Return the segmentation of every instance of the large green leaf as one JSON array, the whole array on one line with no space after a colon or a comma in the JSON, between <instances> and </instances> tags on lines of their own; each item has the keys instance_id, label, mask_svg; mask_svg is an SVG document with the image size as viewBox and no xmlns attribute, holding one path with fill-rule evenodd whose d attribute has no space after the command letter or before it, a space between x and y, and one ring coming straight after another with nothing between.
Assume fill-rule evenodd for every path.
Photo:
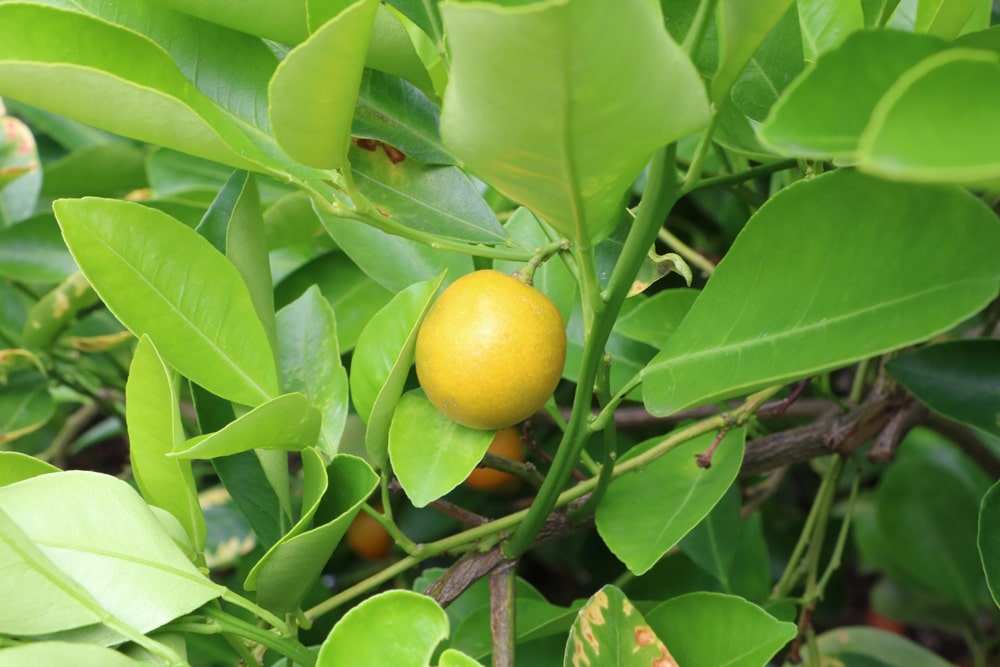
<instances>
[{"instance_id":1,"label":"large green leaf","mask_svg":"<svg viewBox=\"0 0 1000 667\"><path fill-rule=\"evenodd\" d=\"M79 148L60 158L46 163L42 194L52 198L79 197L90 195L111 196L121 195L146 186L147 182L144 169L145 149L128 142L120 140L103 142Z\"/></svg>"},{"instance_id":2,"label":"large green leaf","mask_svg":"<svg viewBox=\"0 0 1000 667\"><path fill-rule=\"evenodd\" d=\"M652 414L665 415L690 406L797 379L923 340L950 328L995 298L1000 265L995 249L1000 245L1000 225L995 215L975 197L958 188L920 186L879 181L848 170L841 170L790 186L771 199L750 220L675 333L643 373L644 402Z\"/></svg>"},{"instance_id":3,"label":"large green leaf","mask_svg":"<svg viewBox=\"0 0 1000 667\"><path fill-rule=\"evenodd\" d=\"M167 146L240 168L261 169L263 165L276 165L295 171L295 166L277 152L262 133L245 135L243 127L194 87L162 48L147 37L88 15L35 4L5 3L0 5L0 93L88 124L148 142Z\"/></svg>"},{"instance_id":4,"label":"large green leaf","mask_svg":"<svg viewBox=\"0 0 1000 667\"><path fill-rule=\"evenodd\" d=\"M76 667L141 667L145 664L137 661L117 651L108 648L78 643L54 641L46 641L21 645L0 650L0 667L22 667L29 664L35 667L53 667L72 664Z\"/></svg>"},{"instance_id":5,"label":"large green leaf","mask_svg":"<svg viewBox=\"0 0 1000 667\"><path fill-rule=\"evenodd\" d=\"M668 649L646 622L642 615L616 586L606 585L593 595L580 610L567 640L564 667L575 667L582 664L611 665L622 667L644 667L648 665L677 665Z\"/></svg>"},{"instance_id":6,"label":"large green leaf","mask_svg":"<svg viewBox=\"0 0 1000 667\"><path fill-rule=\"evenodd\" d=\"M1000 438L1000 339L979 339L956 341L925 347L893 359L887 365L887 370L908 389L930 407L949 418L980 429Z\"/></svg>"},{"instance_id":7,"label":"large green leaf","mask_svg":"<svg viewBox=\"0 0 1000 667\"><path fill-rule=\"evenodd\" d=\"M871 120L873 110L886 92L901 75L920 61L946 47L946 43L936 38L895 31L865 31L851 35L836 49L820 57L815 66L789 86L760 128L759 136L767 145L787 153L811 157L828 157L850 159L855 153L859 138ZM851 96L841 92L848 87L852 90Z\"/></svg>"},{"instance_id":8,"label":"large green leaf","mask_svg":"<svg viewBox=\"0 0 1000 667\"><path fill-rule=\"evenodd\" d=\"M350 379L351 397L356 410L366 424L365 443L369 455L380 469L386 469L388 461L389 432L390 420L402 393L412 364L414 347L419 326L430 307L443 279L443 275L434 280L416 283L397 295L371 319L360 335L352 360Z\"/></svg>"},{"instance_id":9,"label":"large green leaf","mask_svg":"<svg viewBox=\"0 0 1000 667\"><path fill-rule=\"evenodd\" d=\"M315 449L308 449L303 452L304 487L302 517L254 566L248 575L244 585L248 590L257 590L257 602L273 612L281 614L294 611L310 588L317 580L335 548L347 530L362 504L378 485L378 478L365 461L352 456L342 455L335 456L328 467L324 467L323 459Z\"/></svg>"},{"instance_id":10,"label":"large green leaf","mask_svg":"<svg viewBox=\"0 0 1000 667\"><path fill-rule=\"evenodd\" d=\"M747 3L740 0L724 0L717 5L716 15L719 37L719 65L713 77L711 87L712 97L717 105L725 101L731 88L758 48L791 5L793 0L768 0L761 2Z\"/></svg>"},{"instance_id":11,"label":"large green leaf","mask_svg":"<svg viewBox=\"0 0 1000 667\"><path fill-rule=\"evenodd\" d=\"M789 10L785 13L772 28L732 87L730 97L735 108L755 121L763 121L780 96L802 71L804 64L802 52L802 42L796 11ZM722 131L718 141L723 142L738 134L735 130L739 117L733 115L725 105L717 121L717 131ZM752 145L757 144L754 130L749 128L749 137L745 144Z\"/></svg>"},{"instance_id":12,"label":"large green leaf","mask_svg":"<svg viewBox=\"0 0 1000 667\"><path fill-rule=\"evenodd\" d=\"M740 515L741 507L741 497L738 485L733 485L709 514L682 539L679 546L691 560L718 580L723 591L728 593L732 592L730 577L736 556L741 544L742 522Z\"/></svg>"},{"instance_id":13,"label":"large green leaf","mask_svg":"<svg viewBox=\"0 0 1000 667\"><path fill-rule=\"evenodd\" d=\"M127 483L110 476L81 471L37 476L0 488L0 503L5 529L0 531L4 562L18 570L4 568L8 575L0 579L4 600L0 631L9 634L43 634L102 621L119 629L125 625L143 634L218 597L224 588L212 583L186 558L138 494ZM39 512L38 507L59 507L59 511Z\"/></svg>"},{"instance_id":14,"label":"large green leaf","mask_svg":"<svg viewBox=\"0 0 1000 667\"><path fill-rule=\"evenodd\" d=\"M913 580L919 582L923 587L959 604L970 617L981 605L986 597L981 563L977 549L977 517L980 501L963 482L948 471L928 461L906 460L898 462L889 469L879 487L877 499L877 523L885 538L894 550L907 556L898 560L897 565Z\"/></svg>"},{"instance_id":15,"label":"large green leaf","mask_svg":"<svg viewBox=\"0 0 1000 667\"><path fill-rule=\"evenodd\" d=\"M223 397L247 405L256 405L277 395L277 376L272 349L253 305L246 284L235 267L194 231L167 215L135 203L90 198L56 201L54 208L68 246L92 285L111 311L136 335L149 334L166 362L192 380Z\"/></svg>"},{"instance_id":16,"label":"large green leaf","mask_svg":"<svg viewBox=\"0 0 1000 667\"><path fill-rule=\"evenodd\" d=\"M280 145L294 158L306 165L322 169L340 168L346 164L351 124L375 13L379 5L378 0L358 0L321 27L288 53L275 72L269 88L269 114L273 132Z\"/></svg>"},{"instance_id":17,"label":"large green leaf","mask_svg":"<svg viewBox=\"0 0 1000 667\"><path fill-rule=\"evenodd\" d=\"M402 396L396 406L388 436L388 450L393 469L411 502L417 507L423 507L445 495L464 481L484 456L496 432L468 428L450 420L437 410L418 390Z\"/></svg>"},{"instance_id":18,"label":"large green leaf","mask_svg":"<svg viewBox=\"0 0 1000 667\"><path fill-rule=\"evenodd\" d=\"M945 39L952 39L958 36L962 30L973 16L977 7L984 4L981 0L917 0L917 11L914 28L916 32L924 32L939 36Z\"/></svg>"},{"instance_id":19,"label":"large green leaf","mask_svg":"<svg viewBox=\"0 0 1000 667\"><path fill-rule=\"evenodd\" d=\"M138 343L130 366L126 390L126 420L128 429L130 462L137 485L147 503L165 509L180 522L196 552L201 553L205 545L206 525L198 500L198 493L190 462L167 456L184 440L179 403L178 379L175 372L164 364L151 340L144 335Z\"/></svg>"},{"instance_id":20,"label":"large green leaf","mask_svg":"<svg viewBox=\"0 0 1000 667\"><path fill-rule=\"evenodd\" d=\"M333 310L314 285L294 302L283 309L277 314L281 385L284 391L301 392L320 413L322 418L320 449L330 457L337 452L348 412L348 377L341 360L337 342L337 328Z\"/></svg>"},{"instance_id":21,"label":"large green leaf","mask_svg":"<svg viewBox=\"0 0 1000 667\"><path fill-rule=\"evenodd\" d=\"M834 48L850 34L864 28L864 18L861 3L854 0L846 2L828 2L824 0L797 0L797 4L801 30L804 57L807 62L814 62L819 55Z\"/></svg>"},{"instance_id":22,"label":"large green leaf","mask_svg":"<svg viewBox=\"0 0 1000 667\"><path fill-rule=\"evenodd\" d=\"M14 451L0 452L0 486L2 486L42 474L59 472L59 468L32 456Z\"/></svg>"},{"instance_id":23,"label":"large green leaf","mask_svg":"<svg viewBox=\"0 0 1000 667\"><path fill-rule=\"evenodd\" d=\"M289 0L285 2L276 3L270 0L223 0L207 3L200 0L157 0L157 2L197 17L253 35L264 37L286 44L297 44L309 36L309 25L307 13L308 2L304 0Z\"/></svg>"},{"instance_id":24,"label":"large green leaf","mask_svg":"<svg viewBox=\"0 0 1000 667\"><path fill-rule=\"evenodd\" d=\"M890 632L868 627L847 627L829 631L817 637L817 646L821 655L820 660L829 659L848 665L863 665L867 667L949 667L953 665L909 639ZM805 655L810 655L807 649Z\"/></svg>"},{"instance_id":25,"label":"large green leaf","mask_svg":"<svg viewBox=\"0 0 1000 667\"><path fill-rule=\"evenodd\" d=\"M528 208L569 238L585 242L607 234L617 224L626 191L656 148L700 129L709 120L705 91L693 65L666 32L658 3L636 0L609 3L602 0L549 0L525 6L507 7L483 3L450 3L441 7L451 54L451 77L445 96L441 125L446 146L480 178Z\"/></svg>"},{"instance_id":26,"label":"large green leaf","mask_svg":"<svg viewBox=\"0 0 1000 667\"><path fill-rule=\"evenodd\" d=\"M1000 531L996 531L996 526L1000 524L1000 483L995 483L983 498L980 506L977 539L978 548L987 583L993 599L996 604L1000 607Z\"/></svg>"},{"instance_id":27,"label":"large green leaf","mask_svg":"<svg viewBox=\"0 0 1000 667\"><path fill-rule=\"evenodd\" d=\"M744 434L743 428L729 431L719 444L709 469L699 468L695 456L709 447L715 437L715 433L708 433L679 446L641 468L614 480L597 510L596 521L598 531L610 549L634 574L642 574L648 570L706 516L724 495L735 479L743 458ZM655 439L637 447L622 457L624 461L641 454L660 440ZM655 512L648 508L659 508Z\"/></svg>"},{"instance_id":28,"label":"large green leaf","mask_svg":"<svg viewBox=\"0 0 1000 667\"><path fill-rule=\"evenodd\" d=\"M370 597L346 613L334 627L320 649L317 667L340 667L344 665L391 665L395 667L427 667L438 643L448 635L449 627L447 615L431 598L407 590L393 590Z\"/></svg>"},{"instance_id":29,"label":"large green leaf","mask_svg":"<svg viewBox=\"0 0 1000 667\"><path fill-rule=\"evenodd\" d=\"M927 58L902 75L873 109L871 121L859 140L858 167L868 172L893 179L927 182L950 182L970 185L995 187L1000 184L1000 125L996 121L996 109L1000 107L1000 53L968 49L953 49Z\"/></svg>"},{"instance_id":30,"label":"large green leaf","mask_svg":"<svg viewBox=\"0 0 1000 667\"><path fill-rule=\"evenodd\" d=\"M380 215L406 227L473 243L497 244L506 241L506 234L473 182L459 168L448 166L430 167L410 159L398 151L381 143L370 141L359 141L349 154L358 190L376 206Z\"/></svg>"}]
</instances>

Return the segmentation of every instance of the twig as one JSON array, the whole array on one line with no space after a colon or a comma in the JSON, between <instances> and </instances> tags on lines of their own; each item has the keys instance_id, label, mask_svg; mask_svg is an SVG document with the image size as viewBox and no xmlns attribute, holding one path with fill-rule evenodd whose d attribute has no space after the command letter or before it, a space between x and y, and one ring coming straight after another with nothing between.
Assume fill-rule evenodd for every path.
<instances>
[{"instance_id":1,"label":"twig","mask_svg":"<svg viewBox=\"0 0 1000 667\"><path fill-rule=\"evenodd\" d=\"M491 633L493 641L493 667L513 667L515 654L516 640L515 622L516 612L515 583L516 583L515 570L516 561L509 560L502 563L491 572L489 581L491 604Z\"/></svg>"}]
</instances>

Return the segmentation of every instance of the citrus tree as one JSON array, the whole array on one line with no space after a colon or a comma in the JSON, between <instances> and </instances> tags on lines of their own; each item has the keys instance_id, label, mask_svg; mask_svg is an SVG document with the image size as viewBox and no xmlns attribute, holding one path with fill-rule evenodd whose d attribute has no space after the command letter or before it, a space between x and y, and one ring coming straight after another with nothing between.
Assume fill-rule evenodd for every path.
<instances>
[{"instance_id":1,"label":"citrus tree","mask_svg":"<svg viewBox=\"0 0 1000 667\"><path fill-rule=\"evenodd\" d=\"M1000 359L998 289L1000 274L1000 31L988 0L727 0L351 1L0 1L0 94L5 101L0 166L0 665L270 665L525 666L842 664L935 667L960 654L983 666L996 650L1000 568Z\"/></svg>"}]
</instances>

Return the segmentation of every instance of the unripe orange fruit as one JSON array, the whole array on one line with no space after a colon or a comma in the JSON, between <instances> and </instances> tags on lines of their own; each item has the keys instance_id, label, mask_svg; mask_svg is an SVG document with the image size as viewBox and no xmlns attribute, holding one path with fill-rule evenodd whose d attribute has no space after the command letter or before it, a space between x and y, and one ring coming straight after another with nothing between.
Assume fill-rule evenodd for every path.
<instances>
[{"instance_id":1,"label":"unripe orange fruit","mask_svg":"<svg viewBox=\"0 0 1000 667\"><path fill-rule=\"evenodd\" d=\"M475 468L465 481L466 486L480 490L492 490L505 491L516 486L518 479L514 475L490 468ZM519 462L525 460L525 451L517 430L512 427L497 432L488 449L488 453L508 458Z\"/></svg>"},{"instance_id":2,"label":"unripe orange fruit","mask_svg":"<svg viewBox=\"0 0 1000 667\"><path fill-rule=\"evenodd\" d=\"M362 510L353 520L347 531L346 536L349 548L357 555L370 560L383 560L390 555L393 542L391 537L382 525L374 518Z\"/></svg>"},{"instance_id":3,"label":"unripe orange fruit","mask_svg":"<svg viewBox=\"0 0 1000 667\"><path fill-rule=\"evenodd\" d=\"M550 299L541 292L505 274L492 270L482 270L465 275L444 290L425 318L418 334L415 355L418 380L431 403L451 420L472 428L487 430L503 429L522 421L540 409L553 392L562 374L566 351L566 335L561 315Z\"/></svg>"}]
</instances>

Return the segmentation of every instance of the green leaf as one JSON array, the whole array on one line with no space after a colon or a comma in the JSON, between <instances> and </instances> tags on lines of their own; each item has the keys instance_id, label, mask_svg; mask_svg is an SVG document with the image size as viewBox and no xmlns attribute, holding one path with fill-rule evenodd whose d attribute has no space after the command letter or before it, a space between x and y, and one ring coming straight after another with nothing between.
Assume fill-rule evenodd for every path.
<instances>
[{"instance_id":1,"label":"green leaf","mask_svg":"<svg viewBox=\"0 0 1000 667\"><path fill-rule=\"evenodd\" d=\"M145 663L140 663L117 651L103 647L77 643L54 641L45 641L20 645L0 650L0 667L21 667L25 665L31 665L35 667L52 667L71 664L75 667L142 667Z\"/></svg>"},{"instance_id":2,"label":"green leaf","mask_svg":"<svg viewBox=\"0 0 1000 667\"><path fill-rule=\"evenodd\" d=\"M264 37L286 44L297 44L309 36L309 27L307 13L307 1L274 3L270 0L246 0L238 2L225 1L208 3L197 0L158 0L158 2L194 16L253 35Z\"/></svg>"},{"instance_id":3,"label":"green leaf","mask_svg":"<svg viewBox=\"0 0 1000 667\"><path fill-rule=\"evenodd\" d=\"M369 321L359 338L351 363L350 382L351 397L358 414L367 425L365 444L369 455L379 469L385 470L388 462L389 426L392 414L401 395L412 364L414 347L419 327L445 277L441 275L437 279L414 284L398 294Z\"/></svg>"},{"instance_id":4,"label":"green leaf","mask_svg":"<svg viewBox=\"0 0 1000 667\"><path fill-rule=\"evenodd\" d=\"M314 32L303 42L289 52L276 70L269 86L269 116L275 138L288 154L303 164L320 169L336 169L345 166L350 136L351 122L374 20L379 4L376 0L358 0Z\"/></svg>"},{"instance_id":5,"label":"green leaf","mask_svg":"<svg viewBox=\"0 0 1000 667\"><path fill-rule=\"evenodd\" d=\"M303 266L285 278L276 288L276 302L280 305L288 303L297 298L310 286L315 284L333 309L336 323L337 344L341 353L345 353L353 349L362 330L374 314L389 302L393 294L369 277L342 253L336 252L321 256Z\"/></svg>"},{"instance_id":6,"label":"green leaf","mask_svg":"<svg viewBox=\"0 0 1000 667\"><path fill-rule=\"evenodd\" d=\"M130 485L113 477L84 471L74 471L35 477L0 488L0 503L8 524L0 533L7 546L6 555L16 554L22 576L2 577L4 603L0 631L9 634L43 634L102 621L116 628L124 624L144 634L218 597L223 589L206 578L183 554ZM59 512L38 512L39 507L58 506Z\"/></svg>"},{"instance_id":7,"label":"green leaf","mask_svg":"<svg viewBox=\"0 0 1000 667\"><path fill-rule=\"evenodd\" d=\"M146 162L150 186L155 199L192 205L203 209L202 214L216 198L233 174L233 169L222 164L165 148L152 149ZM291 193L302 192L290 185L259 176L257 183L263 205L269 205Z\"/></svg>"},{"instance_id":8,"label":"green leaf","mask_svg":"<svg viewBox=\"0 0 1000 667\"><path fill-rule=\"evenodd\" d=\"M277 350L277 343L272 281L261 206L261 200L256 179L251 173L236 171L227 181L209 208L196 230L233 263L246 283L259 320L263 325L272 349Z\"/></svg>"},{"instance_id":9,"label":"green leaf","mask_svg":"<svg viewBox=\"0 0 1000 667\"><path fill-rule=\"evenodd\" d=\"M28 218L35 212L42 183L42 176L37 146L33 135L28 126L18 119L2 115L2 107L0 107L0 228L14 224Z\"/></svg>"},{"instance_id":10,"label":"green leaf","mask_svg":"<svg viewBox=\"0 0 1000 667\"><path fill-rule=\"evenodd\" d=\"M71 197L80 197L89 195L110 196L122 195L147 185L144 162L145 150L124 141L109 141L82 147L65 156L46 164L42 189L42 194L52 198Z\"/></svg>"},{"instance_id":11,"label":"green leaf","mask_svg":"<svg viewBox=\"0 0 1000 667\"><path fill-rule=\"evenodd\" d=\"M474 270L470 256L433 248L426 244L389 234L364 223L344 218L337 218L321 212L320 220L329 235L352 261L381 286L394 293L400 292L415 282L433 279L445 271L452 276L461 276Z\"/></svg>"},{"instance_id":12,"label":"green leaf","mask_svg":"<svg viewBox=\"0 0 1000 667\"><path fill-rule=\"evenodd\" d=\"M219 431L190 439L173 451L172 455L181 458L198 458L207 459L235 454L250 449L296 451L315 445L319 437L321 415L302 393L287 393L263 403L242 415Z\"/></svg>"},{"instance_id":13,"label":"green leaf","mask_svg":"<svg viewBox=\"0 0 1000 667\"><path fill-rule=\"evenodd\" d=\"M388 451L392 467L409 499L417 507L423 507L445 495L464 481L482 459L496 433L469 428L453 422L441 413L417 390L403 395L396 405L388 435Z\"/></svg>"},{"instance_id":14,"label":"green leaf","mask_svg":"<svg viewBox=\"0 0 1000 667\"><path fill-rule=\"evenodd\" d=\"M585 243L608 234L618 222L624 195L655 149L704 127L709 115L704 88L693 65L666 32L658 3L641 0L626 0L612 4L599 0L546 1L522 7L504 7L483 3L450 3L441 7L451 54L451 72L440 125L446 146L479 178L528 208L571 240Z\"/></svg>"},{"instance_id":15,"label":"green leaf","mask_svg":"<svg viewBox=\"0 0 1000 667\"><path fill-rule=\"evenodd\" d=\"M741 541L742 534L741 503L740 491L738 485L733 485L705 518L684 537L679 544L682 551L695 563L719 581L724 592L733 593L730 576Z\"/></svg>"},{"instance_id":16,"label":"green leaf","mask_svg":"<svg viewBox=\"0 0 1000 667\"><path fill-rule=\"evenodd\" d=\"M768 0L756 2L751 5L739 0L724 0L717 5L716 14L719 37L719 65L712 79L711 90L713 100L717 104L723 103L727 98L731 88L754 54L767 37L773 28L788 11L793 0Z\"/></svg>"},{"instance_id":17,"label":"green leaf","mask_svg":"<svg viewBox=\"0 0 1000 667\"><path fill-rule=\"evenodd\" d=\"M836 47L849 35L864 28L864 17L861 3L854 0L843 2L827 2L823 0L797 0L798 11L802 37L803 51L806 62L815 62L818 56Z\"/></svg>"},{"instance_id":18,"label":"green leaf","mask_svg":"<svg viewBox=\"0 0 1000 667\"><path fill-rule=\"evenodd\" d=\"M302 516L292 529L258 561L248 575L244 584L248 590L257 590L257 603L277 614L293 612L321 574L335 548L365 501L378 485L378 477L362 459L346 455L335 456L328 467L324 467L323 460L317 450L309 448L303 452L304 483ZM325 521L318 523L314 518L321 515Z\"/></svg>"},{"instance_id":19,"label":"green leaf","mask_svg":"<svg viewBox=\"0 0 1000 667\"><path fill-rule=\"evenodd\" d=\"M813 67L788 87L760 128L759 135L765 144L787 154L821 158L852 159L860 137L870 122L874 108L901 75L922 60L946 47L945 43L936 38L895 31L863 31L851 35L836 49L821 56ZM841 94L845 87L850 87L852 95Z\"/></svg>"},{"instance_id":20,"label":"green leaf","mask_svg":"<svg viewBox=\"0 0 1000 667\"><path fill-rule=\"evenodd\" d=\"M483 667L481 663L459 651L449 648L444 651L441 656L439 662L439 667Z\"/></svg>"},{"instance_id":21,"label":"green leaf","mask_svg":"<svg viewBox=\"0 0 1000 667\"><path fill-rule=\"evenodd\" d=\"M983 498L980 506L978 523L977 542L980 558L990 592L995 603L1000 607L1000 532L994 529L1000 522L1000 483L995 483Z\"/></svg>"},{"instance_id":22,"label":"green leaf","mask_svg":"<svg viewBox=\"0 0 1000 667\"><path fill-rule=\"evenodd\" d=\"M46 424L55 415L55 403L49 391L48 380L34 371L18 373L9 377L5 383L0 383L0 444L12 441L22 436L37 430Z\"/></svg>"},{"instance_id":23,"label":"green leaf","mask_svg":"<svg viewBox=\"0 0 1000 667\"><path fill-rule=\"evenodd\" d=\"M724 665L728 667L763 667L796 633L795 623L779 621L759 607L741 598L716 593L698 592L673 598L646 613L647 622L668 647L679 665Z\"/></svg>"},{"instance_id":24,"label":"green leaf","mask_svg":"<svg viewBox=\"0 0 1000 667\"><path fill-rule=\"evenodd\" d=\"M782 93L803 70L802 40L798 22L797 11L788 10L773 26L732 86L730 96L733 106L748 117L758 122L763 121ZM728 130L724 115L717 122L718 130ZM756 139L751 128L750 140L756 143ZM742 7L746 6L737 2Z\"/></svg>"},{"instance_id":25,"label":"green leaf","mask_svg":"<svg viewBox=\"0 0 1000 667\"><path fill-rule=\"evenodd\" d=\"M320 450L330 457L337 452L348 412L348 377L341 360L337 342L337 327L333 310L314 285L294 302L277 314L281 381L282 390L290 392L301 392L322 415Z\"/></svg>"},{"instance_id":26,"label":"green leaf","mask_svg":"<svg viewBox=\"0 0 1000 667\"><path fill-rule=\"evenodd\" d=\"M385 5L380 5L376 14L365 63L366 67L406 79L428 95L434 95L434 84L404 23L405 19Z\"/></svg>"},{"instance_id":27,"label":"green leaf","mask_svg":"<svg viewBox=\"0 0 1000 667\"><path fill-rule=\"evenodd\" d=\"M57 339L76 319L78 313L97 304L99 299L91 285L80 271L75 271L57 286L33 305L29 310L23 333L24 344L31 349L49 349Z\"/></svg>"},{"instance_id":28,"label":"green leaf","mask_svg":"<svg viewBox=\"0 0 1000 667\"><path fill-rule=\"evenodd\" d=\"M878 629L863 627L847 627L829 631L817 637L817 646L823 659L828 659L842 661L846 664L870 665L874 667L947 667L952 664L944 660L907 638Z\"/></svg>"},{"instance_id":29,"label":"green leaf","mask_svg":"<svg viewBox=\"0 0 1000 667\"><path fill-rule=\"evenodd\" d=\"M883 535L893 549L907 556L896 563L911 578L925 588L959 604L970 615L974 614L984 599L984 584L981 563L976 548L979 499L962 481L948 471L928 461L902 460L891 466L881 481L877 497L877 523Z\"/></svg>"},{"instance_id":30,"label":"green leaf","mask_svg":"<svg viewBox=\"0 0 1000 667\"><path fill-rule=\"evenodd\" d=\"M0 487L35 476L55 472L59 472L59 468L32 456L14 451L2 451L0 455Z\"/></svg>"},{"instance_id":31,"label":"green leaf","mask_svg":"<svg viewBox=\"0 0 1000 667\"><path fill-rule=\"evenodd\" d=\"M1000 130L994 113L1000 104L1000 54L979 50L953 49L927 58L903 74L874 107L870 123L859 139L858 152L858 168L873 174L894 179L924 182L946 182L977 186L995 187L1000 184ZM912 140L915 135L922 136L920 141Z\"/></svg>"},{"instance_id":32,"label":"green leaf","mask_svg":"<svg viewBox=\"0 0 1000 667\"><path fill-rule=\"evenodd\" d=\"M246 284L235 267L195 232L164 213L129 202L89 198L57 201L53 206L71 252L108 308L136 335L150 334L165 361L189 378L213 392L239 403L255 406L277 395L277 376L272 349L255 310Z\"/></svg>"},{"instance_id":33,"label":"green leaf","mask_svg":"<svg viewBox=\"0 0 1000 667\"><path fill-rule=\"evenodd\" d=\"M614 479L595 515L598 532L613 553L635 574L644 573L701 521L722 498L735 479L743 460L744 429L735 429L728 432L719 444L709 469L699 468L695 456L708 448L715 438L715 433L708 433L678 446L636 471ZM620 461L624 462L643 453L660 440L654 439L629 451ZM659 508L655 513L648 510L652 507Z\"/></svg>"},{"instance_id":34,"label":"green leaf","mask_svg":"<svg viewBox=\"0 0 1000 667\"><path fill-rule=\"evenodd\" d=\"M679 325L699 294L699 290L684 288L662 290L651 297L640 300L637 305L619 318L613 327L616 332L631 339L659 348L663 346Z\"/></svg>"},{"instance_id":35,"label":"green leaf","mask_svg":"<svg viewBox=\"0 0 1000 667\"><path fill-rule=\"evenodd\" d=\"M137 485L147 503L164 509L180 522L196 552L200 554L205 548L206 524L199 504L198 493L190 462L167 456L185 439L180 413L178 380L175 373L163 362L151 340L144 335L138 343L130 366L126 389L126 420L128 428L130 462Z\"/></svg>"},{"instance_id":36,"label":"green leaf","mask_svg":"<svg viewBox=\"0 0 1000 667\"><path fill-rule=\"evenodd\" d=\"M410 159L395 149L384 144L367 140L358 140L349 155L358 190L377 208L380 215L406 227L471 243L499 244L507 240L503 229L471 180L457 167L444 166L430 167Z\"/></svg>"},{"instance_id":37,"label":"green leaf","mask_svg":"<svg viewBox=\"0 0 1000 667\"><path fill-rule=\"evenodd\" d=\"M605 344L605 352L611 356L610 385L612 393L616 393L635 377L656 354L656 349L646 344L627 337L613 330ZM582 305L577 302L567 323L567 351L563 374L564 378L577 383L583 358L585 342L584 319ZM636 299L630 299L622 309L622 314L626 316L641 303ZM639 396L635 393L634 398L638 401Z\"/></svg>"},{"instance_id":38,"label":"green leaf","mask_svg":"<svg viewBox=\"0 0 1000 667\"><path fill-rule=\"evenodd\" d=\"M565 637L573 625L583 601L579 601L568 607L554 605L545 600L536 590L524 591L529 586L518 579L516 595L515 624L518 647L537 639L554 636ZM488 579L482 579L483 585L478 593L482 603L472 608L455 613L449 604L449 617L457 626L449 645L479 659L488 660L493 650L493 642L491 630L491 606L489 600Z\"/></svg>"},{"instance_id":39,"label":"green leaf","mask_svg":"<svg viewBox=\"0 0 1000 667\"><path fill-rule=\"evenodd\" d=\"M0 8L0 95L8 96L103 129L151 143L163 145L240 168L259 168L265 164L295 170L294 165L268 145L262 132L252 141L235 121L199 91L186 78L168 54L147 37L84 14L35 4L5 3Z\"/></svg>"},{"instance_id":40,"label":"green leaf","mask_svg":"<svg viewBox=\"0 0 1000 667\"><path fill-rule=\"evenodd\" d=\"M447 636L449 628L447 614L430 598L407 590L391 590L368 598L346 613L333 628L320 649L317 667L339 667L343 665L392 665L396 667L427 667L438 643Z\"/></svg>"},{"instance_id":41,"label":"green leaf","mask_svg":"<svg viewBox=\"0 0 1000 667\"><path fill-rule=\"evenodd\" d=\"M1000 268L993 248L1000 246L1000 226L994 214L975 197L958 188L917 186L879 181L845 169L791 185L772 198L751 218L673 336L643 372L644 402L652 414L666 415L688 407L812 375L929 338L948 329L979 310L995 296ZM802 234L802 220L809 220L809 235Z\"/></svg>"},{"instance_id":42,"label":"green leaf","mask_svg":"<svg viewBox=\"0 0 1000 667\"><path fill-rule=\"evenodd\" d=\"M976 0L917 0L917 14L914 28L916 32L924 32L951 40L958 36L973 15L978 5L984 4Z\"/></svg>"},{"instance_id":43,"label":"green leaf","mask_svg":"<svg viewBox=\"0 0 1000 667\"><path fill-rule=\"evenodd\" d=\"M893 359L886 365L887 370L912 393L933 409L949 418L979 429L1000 438L1000 348L1000 340L992 339L954 341L925 347Z\"/></svg>"},{"instance_id":44,"label":"green leaf","mask_svg":"<svg viewBox=\"0 0 1000 667\"><path fill-rule=\"evenodd\" d=\"M373 70L365 70L361 83L351 131L353 136L384 142L398 149L405 155L427 164L440 165L453 165L456 161L444 147L438 131L439 113L437 107L424 94L402 79Z\"/></svg>"},{"instance_id":45,"label":"green leaf","mask_svg":"<svg viewBox=\"0 0 1000 667\"><path fill-rule=\"evenodd\" d=\"M572 667L583 664L612 665L623 667L637 667L649 665L677 665L668 649L652 630L641 614L616 586L606 585L593 595L581 609L568 637L563 667Z\"/></svg>"}]
</instances>

